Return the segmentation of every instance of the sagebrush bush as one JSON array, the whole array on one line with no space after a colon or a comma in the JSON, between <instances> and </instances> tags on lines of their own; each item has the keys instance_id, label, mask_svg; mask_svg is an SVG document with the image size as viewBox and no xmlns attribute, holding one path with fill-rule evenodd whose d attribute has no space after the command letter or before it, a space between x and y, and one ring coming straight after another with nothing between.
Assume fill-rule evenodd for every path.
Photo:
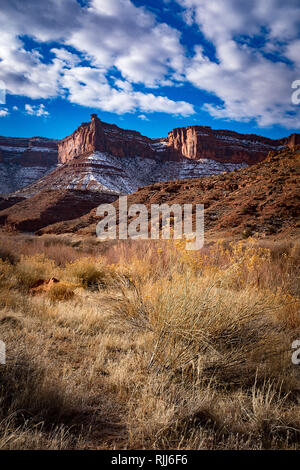
<instances>
[{"instance_id":1,"label":"sagebrush bush","mask_svg":"<svg viewBox=\"0 0 300 470\"><path fill-rule=\"evenodd\" d=\"M284 378L291 368L290 353L290 342L284 331L278 331L278 322L283 306L280 297L265 293L258 294L256 290L249 288L238 291L233 295L230 289L218 286L217 279L177 274L170 280L161 280L154 283L145 285L137 290L123 289L123 300L118 300L115 307L118 314L140 328L147 328L154 333L154 343L151 364L158 370L164 369L176 373L192 368L197 375L217 378L221 385L228 383L247 384L253 381L258 367L262 366L262 376L267 371L269 377ZM280 320L286 325L287 318Z\"/></svg>"},{"instance_id":2,"label":"sagebrush bush","mask_svg":"<svg viewBox=\"0 0 300 470\"><path fill-rule=\"evenodd\" d=\"M62 301L66 301L72 299L74 296L74 291L76 287L69 284L63 282L59 282L52 285L47 293L47 295L52 302Z\"/></svg>"},{"instance_id":3,"label":"sagebrush bush","mask_svg":"<svg viewBox=\"0 0 300 470\"><path fill-rule=\"evenodd\" d=\"M110 271L104 260L101 258L94 259L92 258L82 258L66 265L65 272L65 276L71 281L77 283L81 286L85 288L103 288L107 286L111 280Z\"/></svg>"},{"instance_id":4,"label":"sagebrush bush","mask_svg":"<svg viewBox=\"0 0 300 470\"><path fill-rule=\"evenodd\" d=\"M49 259L43 254L37 254L33 256L25 256L21 255L20 261L16 264L16 276L18 287L22 289L27 290L33 286L38 280L46 280L51 278L57 276L58 269L54 261Z\"/></svg>"}]
</instances>

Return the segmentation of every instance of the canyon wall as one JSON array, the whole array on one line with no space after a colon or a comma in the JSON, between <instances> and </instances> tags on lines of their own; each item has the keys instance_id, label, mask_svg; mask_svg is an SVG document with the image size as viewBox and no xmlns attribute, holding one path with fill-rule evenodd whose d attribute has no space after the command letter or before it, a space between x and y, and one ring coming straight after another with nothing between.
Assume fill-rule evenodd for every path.
<instances>
[{"instance_id":1,"label":"canyon wall","mask_svg":"<svg viewBox=\"0 0 300 470\"><path fill-rule=\"evenodd\" d=\"M255 164L265 159L269 151L279 149L283 144L282 140L275 140L255 135L240 134L234 131L222 130L214 130L210 127L206 126L188 126L190 127L176 128L168 134L169 146L175 158L181 156L194 160L205 159L210 159L224 163L247 163L248 165Z\"/></svg>"},{"instance_id":2,"label":"canyon wall","mask_svg":"<svg viewBox=\"0 0 300 470\"><path fill-rule=\"evenodd\" d=\"M17 190L24 187L42 177L57 166L58 160L58 140L43 138L39 137L25 138L4 137L0 136L0 193L6 194Z\"/></svg>"},{"instance_id":3,"label":"canyon wall","mask_svg":"<svg viewBox=\"0 0 300 470\"><path fill-rule=\"evenodd\" d=\"M0 162L5 164L5 162L10 164L17 163L23 166L42 166L49 167L57 164L58 160L58 140L43 138L39 137L25 138L3 137L0 136Z\"/></svg>"},{"instance_id":4,"label":"canyon wall","mask_svg":"<svg viewBox=\"0 0 300 470\"><path fill-rule=\"evenodd\" d=\"M289 148L293 148L297 145L300 145L300 134L299 134L293 133L295 134L292 134L287 138L285 143Z\"/></svg>"},{"instance_id":5,"label":"canyon wall","mask_svg":"<svg viewBox=\"0 0 300 470\"><path fill-rule=\"evenodd\" d=\"M276 150L284 145L291 145L299 139L300 135L296 134L290 138L275 140L251 134L240 134L234 131L222 130L215 130L207 126L191 126L173 129L169 134L167 138L153 139L146 137L135 131L121 129L115 125L104 123L93 113L90 123L83 123L69 136L61 140L58 145L59 163L66 163L84 154L88 154L97 151L109 154L116 157L137 157L155 159L161 161L180 161L185 158L193 160L208 159L223 163L240 163L255 164L265 159L269 151Z\"/></svg>"},{"instance_id":6,"label":"canyon wall","mask_svg":"<svg viewBox=\"0 0 300 470\"><path fill-rule=\"evenodd\" d=\"M136 131L126 130L122 129L115 125L104 123L93 113L91 116L91 122L87 123L83 123L70 135L60 141L58 147L59 163L65 163L81 155L98 151L118 157L132 157L139 156L145 158L157 158L160 150L164 145L160 143L160 139L151 139L142 135Z\"/></svg>"}]
</instances>

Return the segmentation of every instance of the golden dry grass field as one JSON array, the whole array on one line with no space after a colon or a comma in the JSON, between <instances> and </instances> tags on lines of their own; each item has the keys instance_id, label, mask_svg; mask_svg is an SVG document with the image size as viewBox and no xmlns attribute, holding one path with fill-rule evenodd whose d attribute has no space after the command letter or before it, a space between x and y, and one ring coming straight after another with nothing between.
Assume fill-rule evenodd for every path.
<instances>
[{"instance_id":1,"label":"golden dry grass field","mask_svg":"<svg viewBox=\"0 0 300 470\"><path fill-rule=\"evenodd\" d=\"M6 343L6 365L0 365L0 449L300 449L300 367L292 363L292 341L300 339L299 288L299 266L300 244L295 240L278 241L254 240L212 242L198 252L186 252L182 242L119 242L101 245L93 240L54 236L2 235L0 242L0 339ZM53 278L60 282L40 284Z\"/></svg>"}]
</instances>

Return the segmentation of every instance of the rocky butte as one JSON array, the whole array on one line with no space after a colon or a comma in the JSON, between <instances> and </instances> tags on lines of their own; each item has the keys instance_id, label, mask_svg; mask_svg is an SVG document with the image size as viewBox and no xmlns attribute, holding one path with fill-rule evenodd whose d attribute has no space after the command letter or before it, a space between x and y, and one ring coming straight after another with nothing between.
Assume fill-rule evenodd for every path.
<instances>
[{"instance_id":1,"label":"rocky butte","mask_svg":"<svg viewBox=\"0 0 300 470\"><path fill-rule=\"evenodd\" d=\"M58 157L60 163L65 163L82 155L98 151L118 157L134 157L149 158L164 161L180 161L185 158L193 160L208 159L224 163L246 163L250 165L264 160L270 150L275 150L285 145L294 145L300 138L300 134L293 134L288 138L275 140L252 134L240 134L236 132L227 130L214 130L208 126L191 126L172 129L167 138L153 139L146 137L135 131L121 129L115 125L102 122L95 114L91 114L91 122L82 124L69 136L61 140L58 144Z\"/></svg>"},{"instance_id":2,"label":"rocky butte","mask_svg":"<svg viewBox=\"0 0 300 470\"><path fill-rule=\"evenodd\" d=\"M133 157L138 156L144 158L157 158L161 149L166 145L166 139L151 139L142 135L136 131L126 130L122 129L115 125L102 122L95 114L91 114L91 122L83 123L69 136L61 140L58 145L59 163L65 163L84 154L92 153L96 151L107 153L116 157Z\"/></svg>"}]
</instances>

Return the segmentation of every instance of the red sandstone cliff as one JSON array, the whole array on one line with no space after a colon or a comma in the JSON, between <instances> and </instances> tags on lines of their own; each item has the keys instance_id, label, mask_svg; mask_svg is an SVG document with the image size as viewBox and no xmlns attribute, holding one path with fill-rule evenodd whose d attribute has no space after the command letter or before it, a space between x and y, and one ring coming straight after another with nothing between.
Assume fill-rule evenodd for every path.
<instances>
[{"instance_id":1,"label":"red sandstone cliff","mask_svg":"<svg viewBox=\"0 0 300 470\"><path fill-rule=\"evenodd\" d=\"M146 158L155 158L159 154L156 148L157 141L159 144L159 139L151 139L142 135L136 131L126 130L122 129L115 125L102 122L95 114L91 114L91 122L87 123L83 123L69 136L61 140L58 145L59 163L65 163L83 154L96 151L105 152L118 157L131 157L138 156Z\"/></svg>"},{"instance_id":2,"label":"red sandstone cliff","mask_svg":"<svg viewBox=\"0 0 300 470\"><path fill-rule=\"evenodd\" d=\"M265 159L267 154L271 150L280 148L283 144L282 140L275 140L255 135L241 134L233 131L225 130L214 130L210 127L206 126L188 126L190 127L176 128L168 134L169 145L173 154L177 155L181 155L194 160L198 160L202 158L210 159L221 162L255 164Z\"/></svg>"},{"instance_id":3,"label":"red sandstone cliff","mask_svg":"<svg viewBox=\"0 0 300 470\"><path fill-rule=\"evenodd\" d=\"M236 132L225 130L214 130L207 126L192 126L174 129L168 134L168 138L154 139L142 136L139 132L121 129L115 125L104 123L93 113L90 123L83 123L69 136L61 140L58 145L59 162L65 163L83 154L90 153L96 151L105 152L117 157L138 157L157 159L161 161L171 160L178 161L185 157L192 160L209 159L224 163L240 163L255 164L265 159L269 151L278 149L284 145L292 146L297 144L300 138L300 134L294 134L288 138L275 140L251 134L240 134Z\"/></svg>"},{"instance_id":4,"label":"red sandstone cliff","mask_svg":"<svg viewBox=\"0 0 300 470\"><path fill-rule=\"evenodd\" d=\"M68 177L64 178L61 171L59 187L69 186L73 188L92 186L94 191L99 190L103 185L120 191L131 192L138 186L146 185L152 182L185 177L195 177L227 171L232 171L236 165L245 164L252 165L265 159L270 150L276 150L286 146L292 148L300 142L300 134L294 134L284 139L274 140L252 134L248 135L226 130L214 130L207 126L192 126L173 129L166 138L154 139L146 137L135 131L122 129L115 125L102 122L94 113L90 122L82 124L69 136L59 141L37 137L28 139L4 137L0 137L0 193L7 194L30 185L38 180L42 185L46 182L40 179L56 167L57 163L68 164L66 172ZM168 161L173 161L173 167ZM102 184L97 186L97 181Z\"/></svg>"}]
</instances>

